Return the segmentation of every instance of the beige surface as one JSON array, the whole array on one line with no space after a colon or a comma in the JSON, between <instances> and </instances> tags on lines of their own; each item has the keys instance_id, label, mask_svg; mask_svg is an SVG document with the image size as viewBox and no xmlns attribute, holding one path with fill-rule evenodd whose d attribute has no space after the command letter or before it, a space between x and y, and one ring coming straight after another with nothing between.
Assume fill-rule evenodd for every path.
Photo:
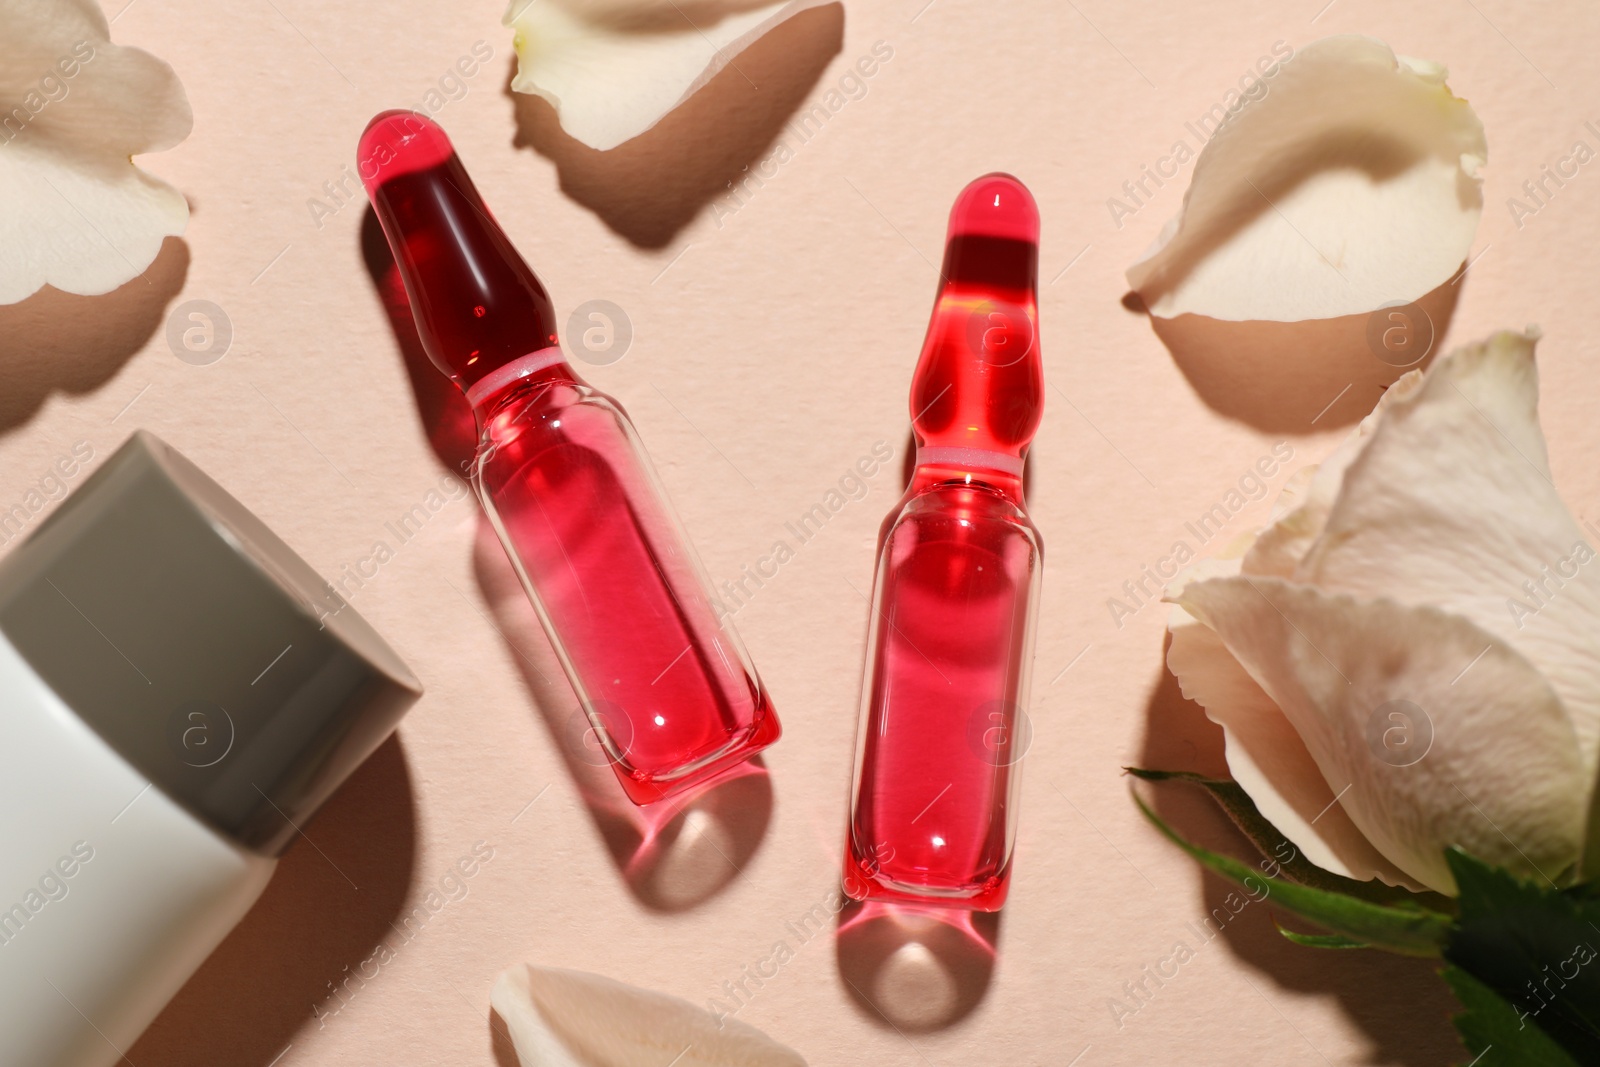
<instances>
[{"instance_id":1,"label":"beige surface","mask_svg":"<svg viewBox=\"0 0 1600 1067\"><path fill-rule=\"evenodd\" d=\"M1208 945L1190 928L1223 894L1137 816L1120 765L1216 766L1216 740L1164 677L1159 607L1114 624L1104 602L1156 560L1279 439L1309 462L1373 399L1349 394L1303 436L1332 395L1278 384L1273 406L1290 433L1262 432L1209 408L1141 316L1124 309L1122 271L1179 205L1178 182L1116 228L1105 204L1279 40L1297 47L1329 32L1368 31L1407 53L1445 62L1489 130L1488 206L1448 341L1540 322L1544 412L1557 480L1581 517L1595 516L1600 428L1593 417L1600 163L1591 164L1518 228L1505 199L1592 131L1597 13L1579 3L1528 8L1501 0L1342 0L1270 5L908 1L822 9L758 50L654 135L607 160L559 140L543 106L517 105L504 93L511 53L497 4L134 1L112 27L117 40L153 49L177 67L195 108L195 133L178 149L143 162L192 198L193 224L144 281L99 302L46 297L0 315L0 501L19 499L79 439L104 457L137 425L162 435L218 478L331 578L386 540L396 555L351 599L407 658L429 689L398 734L310 826L259 906L130 1054L137 1065L494 1064L487 991L499 970L517 961L577 966L703 1002L787 940L794 954L738 1014L826 1067L860 1064L1443 1063L1453 1055L1443 997L1424 967L1367 954L1319 955L1279 941L1265 906L1251 905ZM626 358L589 376L632 412L713 575L734 578L879 439L904 448L908 376L926 323L946 208L963 182L992 168L1013 171L1034 189L1044 216L1042 319L1050 405L1034 454L1032 508L1048 549L1017 867L992 978L969 1014L930 1029L906 989L940 989L904 954L881 986L868 985L869 959L826 934L802 941L787 929L834 886L848 780L873 534L899 487L882 473L738 613L738 623L787 727L771 757L771 818L754 853L718 836L630 889L561 752L572 697L551 685L541 706L523 675L552 665L538 637L502 638L525 620L487 608L505 578L491 545L475 570L476 507L453 499L402 547L384 528L440 482L400 350L362 260L359 198L316 224L306 202L342 175L365 120L380 108L412 104L480 39L495 57L440 114L483 192L566 312L593 297L625 307L636 334ZM761 158L798 99L817 99L881 39L894 57L744 205L712 196L741 166ZM214 300L232 320L233 349L211 367L176 360L158 327L186 299ZM409 942L392 930L482 840L494 854ZM1119 1026L1109 1003L1181 941L1196 955ZM1192 797L1170 795L1163 808L1213 843L1235 844ZM718 881L719 847L742 868L704 901L670 911L699 877ZM351 1000L328 999L330 985L383 960ZM1240 531L1265 514L1264 501L1233 519Z\"/></svg>"}]
</instances>

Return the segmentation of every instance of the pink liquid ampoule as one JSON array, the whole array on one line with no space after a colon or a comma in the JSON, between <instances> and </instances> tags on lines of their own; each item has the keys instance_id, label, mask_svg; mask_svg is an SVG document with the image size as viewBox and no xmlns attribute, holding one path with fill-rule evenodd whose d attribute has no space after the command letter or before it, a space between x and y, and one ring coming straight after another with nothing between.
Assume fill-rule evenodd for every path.
<instances>
[{"instance_id":1,"label":"pink liquid ampoule","mask_svg":"<svg viewBox=\"0 0 1600 1067\"><path fill-rule=\"evenodd\" d=\"M998 910L1006 898L1016 824L1019 765L1029 732L1024 714L1033 649L1033 623L1041 573L1041 540L1024 507L1022 474L1025 454L1042 416L1042 367L1037 332L1037 207L1024 185L1008 175L991 174L968 185L952 208L940 287L910 394L917 462L908 490L881 528L858 734L844 886L851 897Z\"/></svg>"},{"instance_id":2,"label":"pink liquid ampoule","mask_svg":"<svg viewBox=\"0 0 1600 1067\"><path fill-rule=\"evenodd\" d=\"M769 700L730 623L719 620L701 568L678 524L634 429L619 403L580 380L559 349L552 307L545 289L492 218L442 129L418 113L393 110L373 119L357 149L360 173L395 257L427 355L464 392L476 415L480 438L471 480L537 612L593 731L631 801L648 804L713 778L776 741L781 730Z\"/></svg>"}]
</instances>

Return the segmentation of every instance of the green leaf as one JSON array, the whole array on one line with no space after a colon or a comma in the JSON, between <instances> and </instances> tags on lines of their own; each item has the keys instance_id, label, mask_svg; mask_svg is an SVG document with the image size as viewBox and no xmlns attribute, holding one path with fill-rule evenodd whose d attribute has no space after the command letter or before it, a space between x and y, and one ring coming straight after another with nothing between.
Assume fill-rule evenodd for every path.
<instances>
[{"instance_id":1,"label":"green leaf","mask_svg":"<svg viewBox=\"0 0 1600 1067\"><path fill-rule=\"evenodd\" d=\"M1250 864L1209 851L1185 840L1156 815L1134 791L1134 802L1158 830L1213 872L1242 886L1255 899L1272 898L1279 906L1335 934L1393 952L1416 956L1437 956L1450 928L1450 916L1416 905L1404 908L1382 905L1343 894L1282 879L1270 879Z\"/></svg>"},{"instance_id":2,"label":"green leaf","mask_svg":"<svg viewBox=\"0 0 1600 1067\"><path fill-rule=\"evenodd\" d=\"M1275 862L1288 877L1302 884L1378 903L1399 907L1420 906L1447 913L1455 912L1454 901L1435 893L1415 893L1402 887L1392 887L1375 880L1362 881L1335 874L1311 862L1260 812L1246 791L1234 781L1214 779L1190 772L1157 771L1125 766L1126 772L1146 781L1176 781L1196 785L1207 790L1238 827L1267 858Z\"/></svg>"},{"instance_id":3,"label":"green leaf","mask_svg":"<svg viewBox=\"0 0 1600 1067\"><path fill-rule=\"evenodd\" d=\"M1302 933L1285 928L1274 920L1277 930L1286 939L1301 946L1329 949L1357 949L1374 947L1368 943L1337 934L1319 935Z\"/></svg>"},{"instance_id":4,"label":"green leaf","mask_svg":"<svg viewBox=\"0 0 1600 1067\"><path fill-rule=\"evenodd\" d=\"M1455 848L1445 854L1460 891L1460 917L1444 949L1445 958L1505 999L1520 1022L1534 1023L1579 1063L1600 1065L1600 903L1588 891L1570 892L1522 880L1506 871L1486 864Z\"/></svg>"},{"instance_id":5,"label":"green leaf","mask_svg":"<svg viewBox=\"0 0 1600 1067\"><path fill-rule=\"evenodd\" d=\"M1466 1010L1454 1017L1454 1024L1468 1050L1476 1057L1471 1062L1474 1067L1578 1067L1578 1063L1537 1026L1527 1024L1516 1009L1491 988L1459 968L1448 967L1440 972Z\"/></svg>"}]
</instances>

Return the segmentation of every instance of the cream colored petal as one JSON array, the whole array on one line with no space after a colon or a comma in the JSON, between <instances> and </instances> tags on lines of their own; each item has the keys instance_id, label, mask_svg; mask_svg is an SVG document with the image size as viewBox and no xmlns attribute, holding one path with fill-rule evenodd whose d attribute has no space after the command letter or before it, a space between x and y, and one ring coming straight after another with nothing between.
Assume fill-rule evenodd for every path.
<instances>
[{"instance_id":1,"label":"cream colored petal","mask_svg":"<svg viewBox=\"0 0 1600 1067\"><path fill-rule=\"evenodd\" d=\"M1600 569L1585 535L1554 487L1537 415L1538 383L1531 336L1504 332L1438 361L1418 389L1388 406L1368 445L1350 466L1325 530L1296 573L1298 581L1366 597L1385 595L1410 605L1433 604L1465 617L1520 651L1549 679L1572 720L1591 780L1600 761ZM1457 667L1464 672L1457 690L1477 685L1478 668L1467 669L1475 649Z\"/></svg>"},{"instance_id":2,"label":"cream colored petal","mask_svg":"<svg viewBox=\"0 0 1600 1067\"><path fill-rule=\"evenodd\" d=\"M1198 156L1181 215L1152 253L1128 270L1128 278L1153 314L1168 319L1188 312L1223 320L1301 321L1367 313L1393 301L1415 301L1446 281L1467 257L1482 208L1479 168L1488 153L1481 123L1468 105L1450 93L1440 66L1396 56L1382 41L1343 35L1314 42L1286 61L1253 100L1246 97L1223 119Z\"/></svg>"},{"instance_id":3,"label":"cream colored petal","mask_svg":"<svg viewBox=\"0 0 1600 1067\"><path fill-rule=\"evenodd\" d=\"M1248 793L1262 814L1317 867L1358 880L1380 879L1389 885L1413 884L1366 840L1344 809L1335 803L1335 795L1284 713L1239 664L1216 632L1174 603L1169 620L1171 640L1166 661L1185 697L1202 705L1208 717L1224 729L1227 762L1233 779ZM1205 561L1173 583L1168 596L1180 597L1187 582L1234 575L1239 565Z\"/></svg>"},{"instance_id":4,"label":"cream colored petal","mask_svg":"<svg viewBox=\"0 0 1600 1067\"><path fill-rule=\"evenodd\" d=\"M1250 795L1258 810L1314 864L1333 873L1360 880L1380 879L1387 884L1420 888L1378 852L1354 824L1284 713L1234 658L1215 631L1184 613L1189 623L1174 623L1167 661L1185 697L1203 705L1209 718L1224 728L1227 764L1234 780Z\"/></svg>"},{"instance_id":5,"label":"cream colored petal","mask_svg":"<svg viewBox=\"0 0 1600 1067\"><path fill-rule=\"evenodd\" d=\"M1245 559L1243 569L1252 575L1290 576L1323 527L1340 479L1339 472L1328 463L1300 468L1287 480L1275 504L1272 522L1260 532Z\"/></svg>"},{"instance_id":6,"label":"cream colored petal","mask_svg":"<svg viewBox=\"0 0 1600 1067\"><path fill-rule=\"evenodd\" d=\"M1443 852L1452 843L1529 877L1562 880L1577 861L1585 814L1575 802L1590 786L1564 708L1543 675L1516 650L1467 620L1432 608L1332 595L1276 578L1240 576L1193 583L1183 591L1181 605L1216 631L1228 649L1288 718L1353 822L1373 845L1411 878L1442 893L1455 891ZM1476 657L1474 686L1454 685L1464 664Z\"/></svg>"},{"instance_id":7,"label":"cream colored petal","mask_svg":"<svg viewBox=\"0 0 1600 1067\"><path fill-rule=\"evenodd\" d=\"M491 1004L507 1025L522 1067L687 1067L806 1067L803 1057L752 1027L733 1018L721 1019L679 998L627 985L598 975L578 971L518 965L500 974L491 993Z\"/></svg>"},{"instance_id":8,"label":"cream colored petal","mask_svg":"<svg viewBox=\"0 0 1600 1067\"><path fill-rule=\"evenodd\" d=\"M1323 463L1300 469L1290 478L1274 506L1273 521L1259 536L1243 564L1243 573L1290 578L1322 532L1342 487L1346 470L1366 446L1388 406L1410 396L1422 387L1421 371L1411 371L1404 375L1385 391L1376 407Z\"/></svg>"},{"instance_id":9,"label":"cream colored petal","mask_svg":"<svg viewBox=\"0 0 1600 1067\"><path fill-rule=\"evenodd\" d=\"M0 154L0 304L24 299L46 283L67 292L90 295L109 292L141 274L155 258L166 236L182 234L189 214L181 193L125 162L96 174L56 157L43 154L20 165Z\"/></svg>"},{"instance_id":10,"label":"cream colored petal","mask_svg":"<svg viewBox=\"0 0 1600 1067\"><path fill-rule=\"evenodd\" d=\"M511 0L503 22L513 28L519 67L511 89L545 98L556 110L564 131L595 149L610 149L645 132L704 85L755 40L788 18L826 0L792 0L766 3L725 0L680 3L670 0Z\"/></svg>"},{"instance_id":11,"label":"cream colored petal","mask_svg":"<svg viewBox=\"0 0 1600 1067\"><path fill-rule=\"evenodd\" d=\"M157 256L165 237L183 233L189 212L182 194L132 165L130 155L170 148L188 135L193 118L182 88L170 66L143 51L111 44L105 17L93 0L0 0L0 20L7 28L0 42L0 113L0 304L22 300L45 284L86 296L107 292L141 274Z\"/></svg>"}]
</instances>

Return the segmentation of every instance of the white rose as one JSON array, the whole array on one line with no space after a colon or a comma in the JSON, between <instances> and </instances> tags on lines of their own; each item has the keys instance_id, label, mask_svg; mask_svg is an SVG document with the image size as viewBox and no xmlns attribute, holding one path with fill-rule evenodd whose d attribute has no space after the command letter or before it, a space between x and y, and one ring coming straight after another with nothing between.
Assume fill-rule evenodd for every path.
<instances>
[{"instance_id":1,"label":"white rose","mask_svg":"<svg viewBox=\"0 0 1600 1067\"><path fill-rule=\"evenodd\" d=\"M1585 533L1556 492L1537 415L1536 336L1502 333L1401 378L1362 425L1327 461L1291 481L1270 525L1239 559L1206 561L1172 583L1169 664L1183 690L1224 728L1229 769L1264 814L1315 863L1338 874L1454 893L1443 851L1451 844L1524 875L1559 884L1600 871L1600 820L1591 818L1600 754L1600 566Z\"/></svg>"}]
</instances>

